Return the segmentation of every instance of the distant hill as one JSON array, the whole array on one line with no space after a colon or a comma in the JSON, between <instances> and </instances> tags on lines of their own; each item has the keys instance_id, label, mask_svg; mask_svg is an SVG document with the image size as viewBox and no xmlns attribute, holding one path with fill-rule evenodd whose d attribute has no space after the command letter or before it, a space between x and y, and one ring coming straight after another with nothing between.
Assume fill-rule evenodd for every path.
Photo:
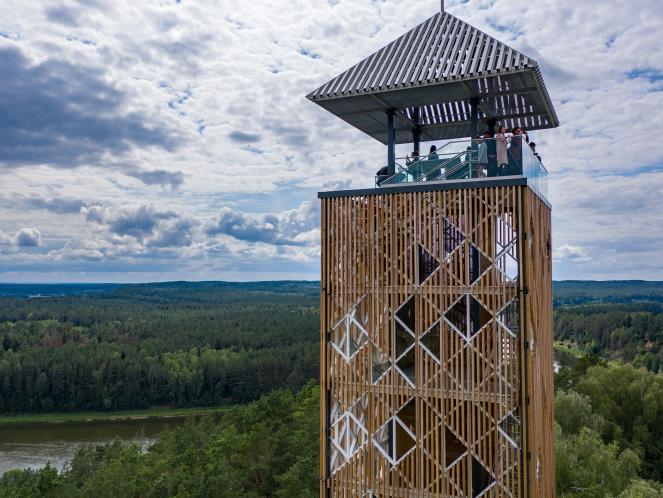
<instances>
[{"instance_id":1,"label":"distant hill","mask_svg":"<svg viewBox=\"0 0 663 498\"><path fill-rule=\"evenodd\" d=\"M20 284L0 283L0 296L23 298L50 297L70 295L76 295L95 294L109 292L121 286L121 284L97 283L69 283L47 284Z\"/></svg>"},{"instance_id":2,"label":"distant hill","mask_svg":"<svg viewBox=\"0 0 663 498\"><path fill-rule=\"evenodd\" d=\"M38 284L0 284L0 296L28 298L86 295L91 296L103 294L106 298L121 298L170 302L193 299L200 302L212 302L223 297L224 302L231 295L238 292L267 292L272 293L316 295L319 291L319 281L266 281L244 282L210 281L189 282L185 281L173 281L137 284L84 283ZM663 281L622 280L610 281L565 280L553 282L555 307L562 305L607 303L622 304L643 302L663 304Z\"/></svg>"},{"instance_id":3,"label":"distant hill","mask_svg":"<svg viewBox=\"0 0 663 498\"><path fill-rule=\"evenodd\" d=\"M566 281L555 281L553 284L554 306L575 304L606 303L624 304L633 303L663 303L663 281L622 280L614 281L593 281L570 280Z\"/></svg>"}]
</instances>

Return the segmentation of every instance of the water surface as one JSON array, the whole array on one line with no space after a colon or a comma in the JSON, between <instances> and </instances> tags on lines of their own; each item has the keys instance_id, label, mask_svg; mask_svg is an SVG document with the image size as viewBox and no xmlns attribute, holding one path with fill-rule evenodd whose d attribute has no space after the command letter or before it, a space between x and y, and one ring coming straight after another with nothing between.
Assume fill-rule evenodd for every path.
<instances>
[{"instance_id":1,"label":"water surface","mask_svg":"<svg viewBox=\"0 0 663 498\"><path fill-rule=\"evenodd\" d=\"M146 419L105 421L0 426L0 475L11 469L43 468L48 463L60 470L68 463L80 447L89 444L103 444L117 437L124 441L138 444L144 449L150 446L158 433L169 427L174 427L183 423L186 417L171 417Z\"/></svg>"}]
</instances>

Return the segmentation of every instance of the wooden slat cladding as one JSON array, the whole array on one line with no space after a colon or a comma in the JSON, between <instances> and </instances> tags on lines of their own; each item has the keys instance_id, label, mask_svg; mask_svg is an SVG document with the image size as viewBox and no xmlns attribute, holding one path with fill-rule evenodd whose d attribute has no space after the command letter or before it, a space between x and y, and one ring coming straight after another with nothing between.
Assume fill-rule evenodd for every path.
<instances>
[{"instance_id":1,"label":"wooden slat cladding","mask_svg":"<svg viewBox=\"0 0 663 498\"><path fill-rule=\"evenodd\" d=\"M550 235L550 210L525 186L492 187L424 192L388 193L322 199L321 312L321 497L550 497L555 492L552 431L552 356L549 243Z\"/></svg>"},{"instance_id":2,"label":"wooden slat cladding","mask_svg":"<svg viewBox=\"0 0 663 498\"><path fill-rule=\"evenodd\" d=\"M527 285L526 310L526 328L523 332L527 336L528 359L526 372L529 398L527 431L528 447L530 454L528 471L530 484L531 496L553 496L555 488L554 434L554 400L552 295L551 213L549 208L530 190L526 190L524 198L526 235L525 254L524 259Z\"/></svg>"}]
</instances>

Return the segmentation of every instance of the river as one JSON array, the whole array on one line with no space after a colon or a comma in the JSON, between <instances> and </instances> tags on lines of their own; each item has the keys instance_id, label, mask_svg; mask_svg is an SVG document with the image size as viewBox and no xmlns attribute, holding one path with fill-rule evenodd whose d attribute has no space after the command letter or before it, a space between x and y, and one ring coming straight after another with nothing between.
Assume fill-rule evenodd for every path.
<instances>
[{"instance_id":1,"label":"river","mask_svg":"<svg viewBox=\"0 0 663 498\"><path fill-rule=\"evenodd\" d=\"M11 469L42 468L48 463L61 470L71 459L81 446L91 444L102 444L118 437L124 441L138 444L144 448L149 447L158 433L169 427L174 427L183 423L186 417L171 417L143 419L43 424L19 425L0 425L0 475Z\"/></svg>"}]
</instances>

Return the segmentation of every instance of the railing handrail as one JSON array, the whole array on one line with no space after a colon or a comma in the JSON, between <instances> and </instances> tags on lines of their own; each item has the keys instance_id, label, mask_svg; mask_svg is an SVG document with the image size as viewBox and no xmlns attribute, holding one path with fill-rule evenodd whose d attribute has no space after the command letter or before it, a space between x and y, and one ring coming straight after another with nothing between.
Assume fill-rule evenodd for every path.
<instances>
[{"instance_id":1,"label":"railing handrail","mask_svg":"<svg viewBox=\"0 0 663 498\"><path fill-rule=\"evenodd\" d=\"M506 134L502 137L479 137L462 140L455 140L444 143L440 148L425 155L419 156L415 159L411 156L398 157L396 161L406 160L406 167L397 162L397 171L380 182L376 176L376 185L391 184L390 179L405 178L405 182L419 182L428 177L430 172L421 173L417 170L429 161L442 161L435 168L441 170L453 160L469 152L477 154L479 145L492 141L505 140L512 148L515 138L519 138L522 153L530 155L530 160L533 156L537 161L537 166L541 168L543 173L549 174L537 153L531 148L530 143L525 135ZM478 161L476 156L457 165L450 171L446 171L438 178L443 181L447 176L458 172L463 167L471 166ZM453 151L453 145L467 144L466 150ZM525 143L529 150L525 152ZM523 155L520 159L522 168ZM413 180L406 180L410 175Z\"/></svg>"}]
</instances>

